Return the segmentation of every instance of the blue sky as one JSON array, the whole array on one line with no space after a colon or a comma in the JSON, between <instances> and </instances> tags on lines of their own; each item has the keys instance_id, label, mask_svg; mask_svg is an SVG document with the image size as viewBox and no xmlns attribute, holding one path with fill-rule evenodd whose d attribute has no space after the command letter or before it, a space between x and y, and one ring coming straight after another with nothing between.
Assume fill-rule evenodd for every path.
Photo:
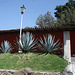
<instances>
[{"instance_id":1,"label":"blue sky","mask_svg":"<svg viewBox=\"0 0 75 75\"><path fill-rule=\"evenodd\" d=\"M50 11L52 16L54 17L54 14L55 10L54 10L57 4L58 5L62 5L66 3L67 2L69 1L67 0L0 0L0 30L8 30L15 29L19 29L20 27L21 17L20 8L23 4L26 8L26 10L23 16L23 25L22 23L23 28L28 27L26 26L31 27L38 26L36 25L36 21L37 17L41 14L43 15L48 11Z\"/></svg>"}]
</instances>

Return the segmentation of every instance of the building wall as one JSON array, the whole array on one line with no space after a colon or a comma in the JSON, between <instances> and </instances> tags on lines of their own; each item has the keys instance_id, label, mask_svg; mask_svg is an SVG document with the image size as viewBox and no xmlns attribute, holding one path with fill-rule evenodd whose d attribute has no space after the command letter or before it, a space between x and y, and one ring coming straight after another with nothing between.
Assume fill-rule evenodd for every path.
<instances>
[{"instance_id":1,"label":"building wall","mask_svg":"<svg viewBox=\"0 0 75 75\"><path fill-rule=\"evenodd\" d=\"M70 32L70 36L71 44L71 55L74 56L75 56L75 32Z\"/></svg>"},{"instance_id":2,"label":"building wall","mask_svg":"<svg viewBox=\"0 0 75 75\"><path fill-rule=\"evenodd\" d=\"M16 33L11 33L3 34L5 33L1 34L0 35L0 45L1 47L1 43L5 40L6 42L6 40L10 42L8 43L12 43L11 44L14 49L13 48L12 53L14 53L18 51L17 48L16 48L14 43L16 43L16 39L18 38L18 34Z\"/></svg>"},{"instance_id":3,"label":"building wall","mask_svg":"<svg viewBox=\"0 0 75 75\"><path fill-rule=\"evenodd\" d=\"M41 36L42 39L44 34L45 36L49 34L52 34L50 35L55 36L55 41L59 39L60 43L61 41L62 47L61 45L62 49L64 45L63 44L63 32L50 32L46 31L40 32L42 31L38 31L34 32L31 32L35 38L39 40ZM13 47L14 48L12 52L13 53L18 52L18 49L16 48L14 42L15 44L16 38L19 38L19 34L17 33L5 33L7 34L4 33L2 34L0 34L0 44L1 46L1 42L5 40L9 41ZM54 54L63 55L63 49L59 51L54 52L56 53ZM38 51L36 52L40 52L41 51L37 48Z\"/></svg>"},{"instance_id":4,"label":"building wall","mask_svg":"<svg viewBox=\"0 0 75 75\"><path fill-rule=\"evenodd\" d=\"M37 32L32 34L35 36L33 37L37 38L38 41L40 38L40 37L43 38L43 35L46 36L50 34L51 35L54 37L55 35L55 40L56 42L59 38L59 42L61 42L62 46L61 44L62 50L56 51L55 54L59 55L63 55L64 52L63 47L64 49L63 45L64 47L63 42L63 32ZM39 53L39 51L40 51L37 47Z\"/></svg>"}]
</instances>

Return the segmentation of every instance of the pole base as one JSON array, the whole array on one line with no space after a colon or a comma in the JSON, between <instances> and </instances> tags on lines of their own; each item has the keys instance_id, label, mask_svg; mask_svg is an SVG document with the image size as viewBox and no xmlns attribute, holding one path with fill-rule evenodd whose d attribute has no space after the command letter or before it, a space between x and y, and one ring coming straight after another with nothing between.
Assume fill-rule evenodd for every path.
<instances>
[{"instance_id":1,"label":"pole base","mask_svg":"<svg viewBox=\"0 0 75 75\"><path fill-rule=\"evenodd\" d=\"M22 51L18 51L18 53L22 53Z\"/></svg>"}]
</instances>

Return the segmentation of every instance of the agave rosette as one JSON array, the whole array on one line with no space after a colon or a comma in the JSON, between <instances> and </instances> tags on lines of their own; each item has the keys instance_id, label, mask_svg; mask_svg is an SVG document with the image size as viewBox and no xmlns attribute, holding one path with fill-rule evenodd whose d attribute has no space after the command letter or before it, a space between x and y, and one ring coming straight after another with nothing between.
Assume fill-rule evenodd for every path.
<instances>
[{"instance_id":1,"label":"agave rosette","mask_svg":"<svg viewBox=\"0 0 75 75\"><path fill-rule=\"evenodd\" d=\"M3 53L10 53L12 49L11 44L7 41L5 41L1 43L1 45L0 49L2 52Z\"/></svg>"},{"instance_id":2,"label":"agave rosette","mask_svg":"<svg viewBox=\"0 0 75 75\"><path fill-rule=\"evenodd\" d=\"M23 35L20 41L17 41L19 48L23 51L21 52L26 53L37 50L35 48L37 47L35 46L37 41L33 38L33 35L28 32L27 31L25 35L23 32Z\"/></svg>"},{"instance_id":3,"label":"agave rosette","mask_svg":"<svg viewBox=\"0 0 75 75\"><path fill-rule=\"evenodd\" d=\"M62 48L60 48L61 45L58 39L56 42L54 41L55 37L53 37L50 35L47 36L49 37L45 36L44 37L44 41L41 37L39 41L40 42L39 47L39 48L42 52L47 54L50 53L51 54L55 52L53 51L56 51Z\"/></svg>"}]
</instances>

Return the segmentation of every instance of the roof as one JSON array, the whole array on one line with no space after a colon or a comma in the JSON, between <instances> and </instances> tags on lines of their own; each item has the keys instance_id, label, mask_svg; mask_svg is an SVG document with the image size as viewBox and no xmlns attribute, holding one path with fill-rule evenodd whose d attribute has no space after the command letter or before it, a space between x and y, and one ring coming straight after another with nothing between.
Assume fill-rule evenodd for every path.
<instances>
[{"instance_id":1,"label":"roof","mask_svg":"<svg viewBox=\"0 0 75 75\"><path fill-rule=\"evenodd\" d=\"M63 27L59 26L60 27L51 27L39 28L30 28L22 29L23 32L46 32L44 31L53 32L57 32L70 31L75 31L75 26L68 26L64 27L63 25ZM20 29L14 29L12 30L0 30L0 34L7 33L19 33L20 31Z\"/></svg>"},{"instance_id":2,"label":"roof","mask_svg":"<svg viewBox=\"0 0 75 75\"><path fill-rule=\"evenodd\" d=\"M75 31L75 26L68 26L66 27L62 26L64 27L58 26L60 27L51 27L39 28L33 28L23 29L23 31L27 31L31 32L36 31L46 31L54 32L58 31L56 32L68 31Z\"/></svg>"}]
</instances>

